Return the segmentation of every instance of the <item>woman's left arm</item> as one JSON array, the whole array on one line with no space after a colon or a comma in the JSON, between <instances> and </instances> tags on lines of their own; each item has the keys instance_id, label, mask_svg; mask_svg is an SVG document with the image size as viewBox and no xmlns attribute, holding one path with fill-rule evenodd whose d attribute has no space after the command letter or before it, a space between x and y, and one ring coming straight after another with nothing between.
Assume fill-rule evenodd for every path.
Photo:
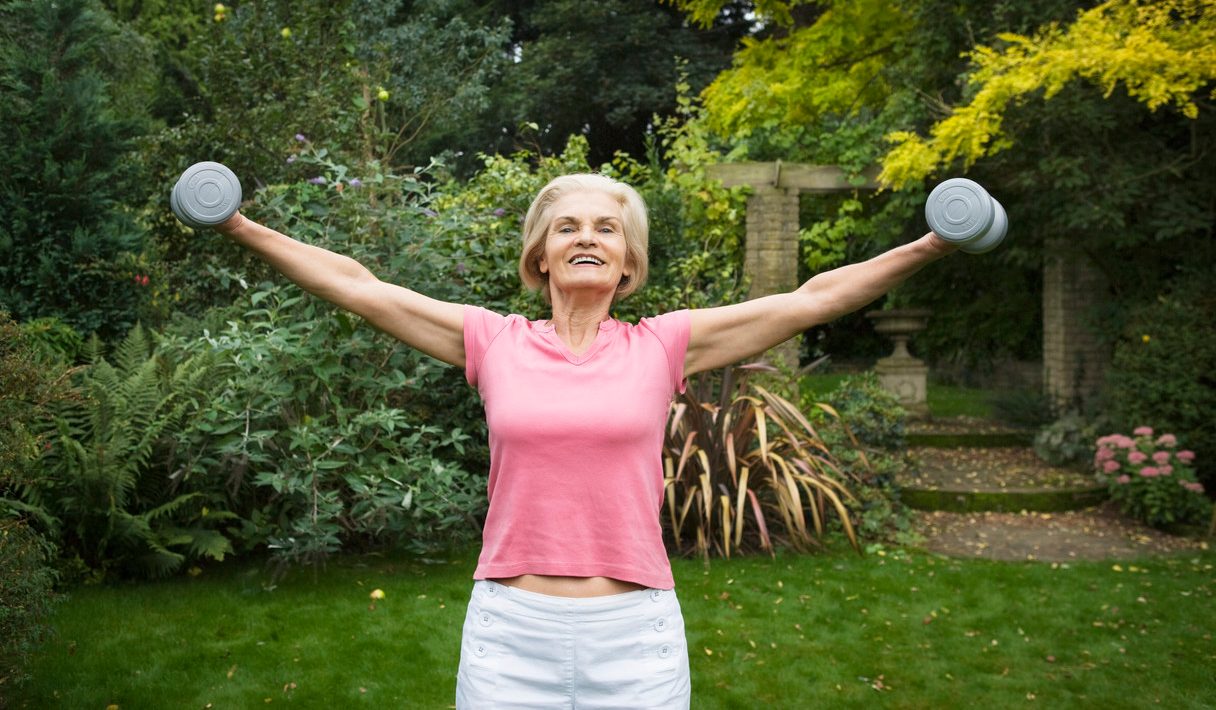
<instances>
[{"instance_id":1,"label":"woman's left arm","mask_svg":"<svg viewBox=\"0 0 1216 710\"><path fill-rule=\"evenodd\" d=\"M763 297L731 305L690 311L691 331L685 362L685 376L731 364L763 352L808 329L854 311L877 299L926 265L955 251L955 247L931 232L918 240L895 248L862 263L848 265L815 275L794 292Z\"/></svg>"}]
</instances>

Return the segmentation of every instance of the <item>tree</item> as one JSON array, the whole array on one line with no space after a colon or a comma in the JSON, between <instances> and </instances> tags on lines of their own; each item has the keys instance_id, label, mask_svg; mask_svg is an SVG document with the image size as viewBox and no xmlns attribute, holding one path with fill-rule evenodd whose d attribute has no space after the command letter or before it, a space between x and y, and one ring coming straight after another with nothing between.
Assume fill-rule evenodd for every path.
<instances>
[{"instance_id":1,"label":"tree","mask_svg":"<svg viewBox=\"0 0 1216 710\"><path fill-rule=\"evenodd\" d=\"M522 147L547 154L560 153L570 135L586 136L591 147L591 165L607 162L619 151L642 156L655 116L673 116L677 108L676 86L682 77L698 91L728 64L731 51L751 26L741 1L727 2L717 14L719 22L711 31L699 31L687 25L677 8L647 0L608 0L592 3L575 0L499 0L491 3L465 3L458 12L471 22L486 22L491 17L509 17L512 32L506 49L511 60L491 89L488 105L477 122L461 126L463 134L452 136L450 147L471 157L476 153L507 154Z\"/></svg>"},{"instance_id":2,"label":"tree","mask_svg":"<svg viewBox=\"0 0 1216 710\"><path fill-rule=\"evenodd\" d=\"M0 179L0 302L19 320L43 316L55 316L86 332L96 331L105 336L123 332L133 323L141 296L138 257L145 234L123 207L125 196L139 181L129 154L146 124L140 87L147 85L140 73L148 53L139 38L114 24L94 0L19 1L0 9L0 78L6 97L0 104Z\"/></svg>"},{"instance_id":3,"label":"tree","mask_svg":"<svg viewBox=\"0 0 1216 710\"><path fill-rule=\"evenodd\" d=\"M1152 297L1187 264L1208 258L1216 176L1203 168L1213 152L1212 113L1206 100L1212 69L1211 0L1146 3L1125 0L1098 5L1071 1L983 2L968 0L909 0L893 3L827 1L814 3L758 2L768 26L702 94L711 124L745 156L840 164L852 168L883 163L895 189L834 202L818 199L808 210L807 246L856 259L921 232L920 207L933 180L965 171L998 195L1014 220L1007 245L982 259L953 260L918 277L893 295L906 303L935 306L938 315L916 343L933 356L979 364L1001 353L1030 356L1038 344L1039 275L1044 234L1068 235L1069 243L1090 253L1107 273L1115 293L1095 315L1113 332L1132 303ZM713 0L689 0L680 4L695 17L721 4ZM777 99L765 94L766 82L778 85ZM847 320L835 328L855 339ZM904 141L892 153L886 135Z\"/></svg>"},{"instance_id":4,"label":"tree","mask_svg":"<svg viewBox=\"0 0 1216 710\"><path fill-rule=\"evenodd\" d=\"M1107 99L1120 87L1151 111L1169 106L1191 120L1199 118L1201 97L1216 98L1216 87L1208 88L1216 78L1216 0L1108 0L1097 7L1080 13L1071 25L1048 24L1029 37L1014 33L1000 33L1001 47L978 46L970 55L974 68L968 79L975 91L968 101L931 127L928 140L908 131L894 132L888 138L896 145L884 159L883 180L897 187L919 179L957 160L968 166L983 157L1014 146L1014 141L1002 133L1002 122L1010 106L1041 94L1048 101L1079 80L1098 85Z\"/></svg>"}]
</instances>

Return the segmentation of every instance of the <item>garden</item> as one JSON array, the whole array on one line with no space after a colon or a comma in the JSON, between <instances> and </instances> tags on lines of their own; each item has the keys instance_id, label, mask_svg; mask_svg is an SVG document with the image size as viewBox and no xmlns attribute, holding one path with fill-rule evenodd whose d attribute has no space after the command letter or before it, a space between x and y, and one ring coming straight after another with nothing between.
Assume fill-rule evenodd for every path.
<instances>
[{"instance_id":1,"label":"garden","mask_svg":"<svg viewBox=\"0 0 1216 710\"><path fill-rule=\"evenodd\" d=\"M0 707L452 706L460 633L487 508L489 450L483 406L462 374L300 289L222 235L184 226L169 208L170 188L199 159L223 162L241 178L244 214L298 240L352 257L381 278L441 300L541 318L547 303L519 283L520 227L537 190L559 174L597 171L635 186L650 209L650 282L612 308L620 320L747 299L750 188L723 186L712 166L746 162L835 166L855 186L799 199L797 279L869 258L923 235L925 198L941 179L965 174L999 195L1011 222L1009 238L988 255L957 254L926 269L864 310L929 309L933 316L911 344L931 369L924 411L911 411L873 372L890 346L861 311L804 332L794 362L762 358L698 375L672 403L662 454L666 487L659 515L687 624L695 707L1023 705L1209 707L1216 703L1213 534L1216 463L1216 323L1214 126L1216 5L1212 0L999 3L958 0L823 2L344 0L330 3L17 0L0 8L0 132L0 579ZM935 533L943 516L975 534L989 509L1027 524L1074 515L1006 507L926 510L922 493L949 479L989 479L968 501L1056 478L1097 491L1083 510L1153 543L1072 558L1039 553L998 561L970 542L947 550ZM1066 344L1044 322L1061 262L1079 291ZM1055 379L1010 380L1083 340L1063 390ZM996 472L977 464L986 446L1003 447Z\"/></svg>"}]
</instances>

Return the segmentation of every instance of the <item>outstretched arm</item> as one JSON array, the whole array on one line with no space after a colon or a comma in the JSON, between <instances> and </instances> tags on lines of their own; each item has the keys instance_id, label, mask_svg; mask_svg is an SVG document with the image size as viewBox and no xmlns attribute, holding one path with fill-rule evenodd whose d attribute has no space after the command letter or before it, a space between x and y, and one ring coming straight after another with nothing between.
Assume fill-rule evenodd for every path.
<instances>
[{"instance_id":1,"label":"outstretched arm","mask_svg":"<svg viewBox=\"0 0 1216 710\"><path fill-rule=\"evenodd\" d=\"M810 328L854 311L877 299L926 265L954 251L955 247L931 232L916 241L895 248L864 262L848 265L815 275L794 292L763 297L727 306L690 311L691 331L685 362L685 375L725 366L758 354Z\"/></svg>"},{"instance_id":2,"label":"outstretched arm","mask_svg":"<svg viewBox=\"0 0 1216 710\"><path fill-rule=\"evenodd\" d=\"M463 339L463 306L436 300L411 290L380 281L365 267L351 258L300 242L246 218L238 212L225 222L216 226L217 231L252 251L301 288L365 319L373 325L409 345L444 362L463 368L465 359Z\"/></svg>"}]
</instances>

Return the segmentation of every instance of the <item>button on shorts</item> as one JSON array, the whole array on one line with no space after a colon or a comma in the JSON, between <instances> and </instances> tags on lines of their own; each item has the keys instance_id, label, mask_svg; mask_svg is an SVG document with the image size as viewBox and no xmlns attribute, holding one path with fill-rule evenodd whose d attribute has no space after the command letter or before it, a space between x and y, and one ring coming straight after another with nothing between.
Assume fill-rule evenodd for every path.
<instances>
[{"instance_id":1,"label":"button on shorts","mask_svg":"<svg viewBox=\"0 0 1216 710\"><path fill-rule=\"evenodd\" d=\"M675 591L650 589L607 596L584 598L557 597L530 592L488 581L476 581L465 618L457 679L456 706L459 710L480 710L484 708L664 708L689 708L690 678L684 623Z\"/></svg>"}]
</instances>

